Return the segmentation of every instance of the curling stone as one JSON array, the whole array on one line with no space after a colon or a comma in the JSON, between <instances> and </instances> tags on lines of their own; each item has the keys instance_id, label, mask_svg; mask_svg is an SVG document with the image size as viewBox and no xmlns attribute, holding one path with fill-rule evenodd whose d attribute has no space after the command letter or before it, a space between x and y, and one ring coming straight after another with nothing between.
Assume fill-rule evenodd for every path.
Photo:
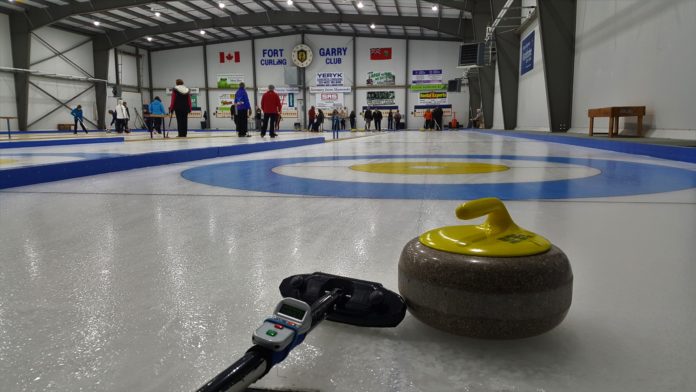
<instances>
[{"instance_id":1,"label":"curling stone","mask_svg":"<svg viewBox=\"0 0 696 392\"><path fill-rule=\"evenodd\" d=\"M419 320L440 330L470 337L496 339L513 339L533 336L551 330L564 319L571 304L573 276L570 264L565 254L543 237L523 229L514 223L502 202L496 198L486 198L468 202L456 208L456 216L461 219L472 219L488 215L487 220L479 226L448 226L429 231L407 243L403 249L399 264L399 291L406 301L410 312Z\"/></svg>"}]
</instances>

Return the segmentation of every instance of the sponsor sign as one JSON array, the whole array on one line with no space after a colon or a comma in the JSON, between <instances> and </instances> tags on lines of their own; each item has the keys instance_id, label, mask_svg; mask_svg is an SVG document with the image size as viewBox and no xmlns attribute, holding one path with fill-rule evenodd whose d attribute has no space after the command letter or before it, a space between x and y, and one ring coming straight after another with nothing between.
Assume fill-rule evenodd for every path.
<instances>
[{"instance_id":1,"label":"sponsor sign","mask_svg":"<svg viewBox=\"0 0 696 392\"><path fill-rule=\"evenodd\" d=\"M377 86L391 86L395 85L395 75L391 72L368 72L368 76L365 84L372 86L372 85Z\"/></svg>"},{"instance_id":2,"label":"sponsor sign","mask_svg":"<svg viewBox=\"0 0 696 392\"><path fill-rule=\"evenodd\" d=\"M391 60L392 58L392 48L371 48L370 51L370 60Z\"/></svg>"},{"instance_id":3,"label":"sponsor sign","mask_svg":"<svg viewBox=\"0 0 696 392\"><path fill-rule=\"evenodd\" d=\"M219 52L219 63L221 64L234 62L235 63L239 63L240 61L240 53L239 51L229 52L221 52L223 51Z\"/></svg>"},{"instance_id":4,"label":"sponsor sign","mask_svg":"<svg viewBox=\"0 0 696 392\"><path fill-rule=\"evenodd\" d=\"M344 93L320 93L316 95L316 102L315 107L324 110L325 114L329 114L335 109L339 109L344 107Z\"/></svg>"},{"instance_id":5,"label":"sponsor sign","mask_svg":"<svg viewBox=\"0 0 696 392\"><path fill-rule=\"evenodd\" d=\"M526 74L534 68L534 49L535 31L532 31L528 36L523 39L521 47L521 75Z\"/></svg>"},{"instance_id":6,"label":"sponsor sign","mask_svg":"<svg viewBox=\"0 0 696 392\"><path fill-rule=\"evenodd\" d=\"M433 91L429 92L419 92L419 104L424 105L429 105L427 104L436 105L447 104L447 92L436 92Z\"/></svg>"},{"instance_id":7,"label":"sponsor sign","mask_svg":"<svg viewBox=\"0 0 696 392\"><path fill-rule=\"evenodd\" d=\"M262 49L260 64L262 66L287 66L287 59L285 58L285 54L284 49L280 48L268 48L266 49Z\"/></svg>"},{"instance_id":8,"label":"sponsor sign","mask_svg":"<svg viewBox=\"0 0 696 392\"><path fill-rule=\"evenodd\" d=\"M443 72L441 68L437 70L412 70L412 84L441 84L443 80Z\"/></svg>"},{"instance_id":9,"label":"sponsor sign","mask_svg":"<svg viewBox=\"0 0 696 392\"><path fill-rule=\"evenodd\" d=\"M240 83L244 82L244 74L218 74L216 76L217 84L217 88L224 89L235 89L239 88Z\"/></svg>"},{"instance_id":10,"label":"sponsor sign","mask_svg":"<svg viewBox=\"0 0 696 392\"><path fill-rule=\"evenodd\" d=\"M216 109L214 115L217 118L231 118L231 106L233 105L234 101L235 92L226 92L224 93L219 93L215 101L216 105Z\"/></svg>"},{"instance_id":11,"label":"sponsor sign","mask_svg":"<svg viewBox=\"0 0 696 392\"><path fill-rule=\"evenodd\" d=\"M416 84L409 87L411 91L425 91L442 90L446 90L448 85L444 84Z\"/></svg>"},{"instance_id":12,"label":"sponsor sign","mask_svg":"<svg viewBox=\"0 0 696 392\"><path fill-rule=\"evenodd\" d=\"M352 89L350 86L310 86L309 91L313 94L325 92L347 93L351 93Z\"/></svg>"},{"instance_id":13,"label":"sponsor sign","mask_svg":"<svg viewBox=\"0 0 696 392\"><path fill-rule=\"evenodd\" d=\"M316 74L316 86L342 86L344 82L344 72L320 72Z\"/></svg>"},{"instance_id":14,"label":"sponsor sign","mask_svg":"<svg viewBox=\"0 0 696 392\"><path fill-rule=\"evenodd\" d=\"M390 105L395 105L395 91L367 91L367 103L369 106Z\"/></svg>"}]
</instances>

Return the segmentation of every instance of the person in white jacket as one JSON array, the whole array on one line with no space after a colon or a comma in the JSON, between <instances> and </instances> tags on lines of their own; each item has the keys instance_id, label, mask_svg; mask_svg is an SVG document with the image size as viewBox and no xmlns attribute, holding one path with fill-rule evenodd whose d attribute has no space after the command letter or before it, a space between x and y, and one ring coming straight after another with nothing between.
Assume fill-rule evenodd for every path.
<instances>
[{"instance_id":1,"label":"person in white jacket","mask_svg":"<svg viewBox=\"0 0 696 392\"><path fill-rule=\"evenodd\" d=\"M123 100L119 99L115 110L116 114L116 129L117 133L124 133L122 132L131 133L126 127L127 122L129 118L128 112L127 108L123 104Z\"/></svg>"}]
</instances>

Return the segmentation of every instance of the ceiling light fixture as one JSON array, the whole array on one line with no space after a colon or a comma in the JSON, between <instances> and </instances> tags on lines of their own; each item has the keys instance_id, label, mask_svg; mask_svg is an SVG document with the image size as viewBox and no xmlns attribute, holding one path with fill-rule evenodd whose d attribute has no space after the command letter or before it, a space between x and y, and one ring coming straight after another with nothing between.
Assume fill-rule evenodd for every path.
<instances>
[{"instance_id":1,"label":"ceiling light fixture","mask_svg":"<svg viewBox=\"0 0 696 392\"><path fill-rule=\"evenodd\" d=\"M219 8L225 8L226 5L224 3L220 2L218 4Z\"/></svg>"},{"instance_id":2,"label":"ceiling light fixture","mask_svg":"<svg viewBox=\"0 0 696 392\"><path fill-rule=\"evenodd\" d=\"M100 22L98 21L93 21L93 23L95 26L99 26L100 24Z\"/></svg>"},{"instance_id":3,"label":"ceiling light fixture","mask_svg":"<svg viewBox=\"0 0 696 392\"><path fill-rule=\"evenodd\" d=\"M159 18L161 15L161 13L159 12L155 12L154 15Z\"/></svg>"},{"instance_id":4,"label":"ceiling light fixture","mask_svg":"<svg viewBox=\"0 0 696 392\"><path fill-rule=\"evenodd\" d=\"M207 34L206 33L205 30L200 30L200 34L203 35Z\"/></svg>"},{"instance_id":5,"label":"ceiling light fixture","mask_svg":"<svg viewBox=\"0 0 696 392\"><path fill-rule=\"evenodd\" d=\"M287 0L287 4L289 5L293 5L293 0Z\"/></svg>"},{"instance_id":6,"label":"ceiling light fixture","mask_svg":"<svg viewBox=\"0 0 696 392\"><path fill-rule=\"evenodd\" d=\"M358 8L362 9L364 6L363 2L362 1L358 1L357 4L357 8Z\"/></svg>"},{"instance_id":7,"label":"ceiling light fixture","mask_svg":"<svg viewBox=\"0 0 696 392\"><path fill-rule=\"evenodd\" d=\"M370 26L371 29L375 29L376 27L374 23L373 22Z\"/></svg>"},{"instance_id":8,"label":"ceiling light fixture","mask_svg":"<svg viewBox=\"0 0 696 392\"><path fill-rule=\"evenodd\" d=\"M439 5L435 4L431 7L432 11L438 11L438 6Z\"/></svg>"},{"instance_id":9,"label":"ceiling light fixture","mask_svg":"<svg viewBox=\"0 0 696 392\"><path fill-rule=\"evenodd\" d=\"M151 37L146 37L146 38L148 42L152 42L153 38Z\"/></svg>"}]
</instances>

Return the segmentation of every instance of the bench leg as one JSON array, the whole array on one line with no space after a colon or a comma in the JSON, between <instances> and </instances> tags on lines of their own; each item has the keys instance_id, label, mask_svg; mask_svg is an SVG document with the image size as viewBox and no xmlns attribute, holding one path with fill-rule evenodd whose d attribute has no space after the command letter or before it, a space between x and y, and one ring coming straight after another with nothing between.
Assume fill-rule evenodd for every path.
<instances>
[{"instance_id":1,"label":"bench leg","mask_svg":"<svg viewBox=\"0 0 696 392\"><path fill-rule=\"evenodd\" d=\"M638 137L642 137L643 120L643 116L638 116L638 120L637 131Z\"/></svg>"},{"instance_id":2,"label":"bench leg","mask_svg":"<svg viewBox=\"0 0 696 392\"><path fill-rule=\"evenodd\" d=\"M593 129L594 121L594 117L590 117L589 134L589 136L593 136Z\"/></svg>"},{"instance_id":3,"label":"bench leg","mask_svg":"<svg viewBox=\"0 0 696 392\"><path fill-rule=\"evenodd\" d=\"M621 117L617 116L614 118L615 120L614 132L616 136L619 136L620 129L619 126L619 122L620 118Z\"/></svg>"}]
</instances>

